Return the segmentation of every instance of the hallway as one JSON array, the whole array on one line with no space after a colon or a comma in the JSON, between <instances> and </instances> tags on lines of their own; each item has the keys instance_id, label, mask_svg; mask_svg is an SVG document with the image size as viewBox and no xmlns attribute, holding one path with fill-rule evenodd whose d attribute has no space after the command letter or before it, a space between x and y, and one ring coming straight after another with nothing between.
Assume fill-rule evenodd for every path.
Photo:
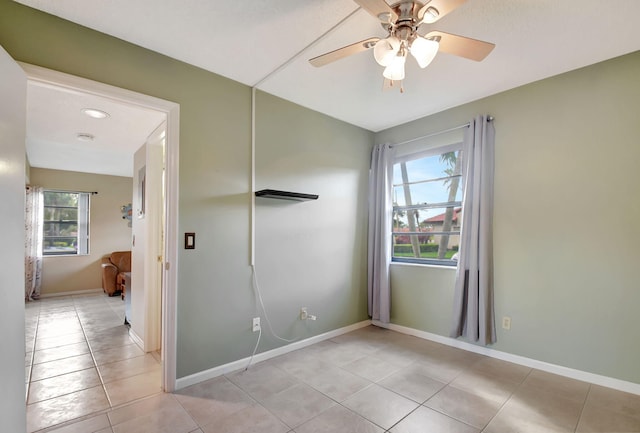
<instances>
[{"instance_id":1,"label":"hallway","mask_svg":"<svg viewBox=\"0 0 640 433\"><path fill-rule=\"evenodd\" d=\"M129 335L129 328L124 325L124 303L120 296L109 297L101 293L93 295L78 295L43 299L25 304L25 379L28 384L27 413L27 432L33 432L93 413L106 410L134 400L161 392L161 366L159 353L145 354L134 342Z\"/></svg>"}]
</instances>

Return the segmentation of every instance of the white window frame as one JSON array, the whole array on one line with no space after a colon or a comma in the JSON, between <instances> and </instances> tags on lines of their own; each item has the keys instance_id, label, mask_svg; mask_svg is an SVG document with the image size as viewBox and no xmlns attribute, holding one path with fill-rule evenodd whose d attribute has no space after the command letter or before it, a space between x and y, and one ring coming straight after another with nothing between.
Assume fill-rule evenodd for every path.
<instances>
[{"instance_id":1,"label":"white window frame","mask_svg":"<svg viewBox=\"0 0 640 433\"><path fill-rule=\"evenodd\" d=\"M43 257L50 257L73 256L82 256L90 254L90 207L92 193L79 191L67 191L51 189L44 189L43 194L52 193L78 194L77 217L77 228L76 241L77 247L75 252L66 251L61 253L47 252L44 248L45 239L50 238L46 233L46 219L43 223ZM43 207L51 207L46 205Z\"/></svg>"},{"instance_id":2,"label":"white window frame","mask_svg":"<svg viewBox=\"0 0 640 433\"><path fill-rule=\"evenodd\" d=\"M408 263L422 265L432 265L450 267L457 267L457 260L448 259L405 257L394 257L394 250L395 244L394 235L424 236L425 232L399 232L395 232L392 223L391 232L391 263ZM450 152L463 150L463 142L457 142L455 143L435 146L416 152L399 156L394 159L393 165L444 154ZM397 210L403 210L407 211L434 208L444 208L449 207L458 208L462 208L462 201L454 201L452 202L419 204L415 205L395 206L392 205L392 213ZM405 185L443 180L444 178L432 178L414 182L409 182ZM406 184L400 178L400 180L393 178L393 189ZM461 237L462 229L458 230L451 230L445 233L447 234ZM441 235L445 232L426 232L435 235ZM463 178L460 174L460 185L463 185ZM462 216L460 212L460 221Z\"/></svg>"}]
</instances>

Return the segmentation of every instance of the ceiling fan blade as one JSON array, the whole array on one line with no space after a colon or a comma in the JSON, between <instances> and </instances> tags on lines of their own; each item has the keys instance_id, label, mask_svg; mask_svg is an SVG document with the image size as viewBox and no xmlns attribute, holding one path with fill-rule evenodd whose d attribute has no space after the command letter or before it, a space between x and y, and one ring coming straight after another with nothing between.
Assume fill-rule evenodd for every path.
<instances>
[{"instance_id":1,"label":"ceiling fan blade","mask_svg":"<svg viewBox=\"0 0 640 433\"><path fill-rule=\"evenodd\" d=\"M481 61L492 51L495 46L495 44L461 36L438 31L433 31L424 36L427 39L439 37L439 51L470 59L470 60Z\"/></svg>"},{"instance_id":2,"label":"ceiling fan blade","mask_svg":"<svg viewBox=\"0 0 640 433\"><path fill-rule=\"evenodd\" d=\"M427 23L431 23L435 22L450 12L454 10L467 1L468 0L431 0L426 4L422 7L418 13L418 19ZM429 8L435 8L437 12L437 16L433 16L430 14L425 15L425 14Z\"/></svg>"},{"instance_id":3,"label":"ceiling fan blade","mask_svg":"<svg viewBox=\"0 0 640 433\"><path fill-rule=\"evenodd\" d=\"M338 49L313 58L308 61L315 67L320 67L346 57L372 48L379 39L378 37L373 37Z\"/></svg>"},{"instance_id":4,"label":"ceiling fan blade","mask_svg":"<svg viewBox=\"0 0 640 433\"><path fill-rule=\"evenodd\" d=\"M383 22L391 22L397 20L398 16L390 6L383 0L354 0L357 4L379 20Z\"/></svg>"}]
</instances>

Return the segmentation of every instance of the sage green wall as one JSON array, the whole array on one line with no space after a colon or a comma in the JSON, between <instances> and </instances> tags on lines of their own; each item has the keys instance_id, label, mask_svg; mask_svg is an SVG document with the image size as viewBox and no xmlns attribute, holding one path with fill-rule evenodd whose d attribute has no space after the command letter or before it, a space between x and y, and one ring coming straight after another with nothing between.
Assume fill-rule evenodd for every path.
<instances>
[{"instance_id":1,"label":"sage green wall","mask_svg":"<svg viewBox=\"0 0 640 433\"><path fill-rule=\"evenodd\" d=\"M640 383L640 347L637 342L640 326L638 269L640 233L640 202L637 195L640 182L640 123L638 117L640 110L640 51L628 55L521 87L378 133L376 142L396 142L465 123L476 114L487 113L495 116L496 140L494 241L495 245L495 301L498 324L498 339L495 349L589 372ZM392 323L448 336L454 271L392 265ZM499 323L504 314L512 317L511 331L501 330Z\"/></svg>"},{"instance_id":2,"label":"sage green wall","mask_svg":"<svg viewBox=\"0 0 640 433\"><path fill-rule=\"evenodd\" d=\"M31 169L31 184L50 189L89 191L97 191L99 194L91 196L90 221L90 250L88 255L80 256L51 256L43 258L42 295L53 295L57 293L102 288L101 258L113 251L131 250L131 229L123 219L120 207L132 201L133 187L132 178L127 177L102 175L37 168Z\"/></svg>"},{"instance_id":3,"label":"sage green wall","mask_svg":"<svg viewBox=\"0 0 640 433\"><path fill-rule=\"evenodd\" d=\"M296 105L259 91L257 99L258 105L256 156L256 189L278 189L319 195L318 200L302 202L256 198L256 268L258 281L269 316L284 338L305 337L367 319L367 198L369 164L373 134L312 111L302 110ZM302 306L308 307L309 313L317 316L317 321L300 322L297 318Z\"/></svg>"},{"instance_id":4,"label":"sage green wall","mask_svg":"<svg viewBox=\"0 0 640 433\"><path fill-rule=\"evenodd\" d=\"M177 333L177 377L182 377L224 364L250 355L257 336L251 332L251 319L256 313L249 266L251 134L251 90L247 86L128 43L7 0L0 0L0 43L15 59L180 103L179 233L196 231L196 250L179 250ZM286 105L287 116L263 111L285 106L271 100L260 101L256 118L269 115L272 123L257 143L261 150L287 142L291 151L295 142L317 145L316 155L335 150L333 143L344 143L344 135L354 138L350 146L363 148L362 155L367 154L373 140L372 134L298 107ZM354 230L350 238L343 237L321 246L325 251L309 251L303 242L306 236L298 229L298 257L311 259L347 250L350 260L335 272L347 280L347 294L334 300L327 292L336 289L335 285L315 288L323 292L308 300L316 304L321 297L325 303L320 321L305 331L307 336L361 320L367 314L362 297L366 287L362 271L365 248L361 231ZM265 277L264 295L271 305L288 306L294 310L287 324L292 327L300 299L287 291L305 283L291 281L269 294L269 269L263 269L260 277ZM349 216L362 217L362 199L350 194L361 194L362 178L356 176L347 183L346 201L349 207L339 210ZM362 170L362 161L354 161L354 153L337 163L339 167L329 170L323 180L328 184L343 177L338 169L352 163L348 170ZM331 230L321 218L326 211L308 214L304 228L324 227ZM265 226L261 248L270 249L265 240L273 241L274 251L280 251L278 245L284 239L269 239L270 226ZM292 113L307 118L309 128L296 127L290 120ZM305 160L306 172L296 172L295 177L304 177L314 169L313 162L299 154L299 161ZM317 159L325 168L335 162L332 155ZM334 228L339 233L352 222L345 218L343 225ZM305 180L295 179L280 184L304 184ZM266 339L264 348L282 344ZM277 179L274 173L269 173L269 183L274 184ZM282 318L277 325L286 326L288 320ZM333 311L344 312L338 317Z\"/></svg>"}]
</instances>

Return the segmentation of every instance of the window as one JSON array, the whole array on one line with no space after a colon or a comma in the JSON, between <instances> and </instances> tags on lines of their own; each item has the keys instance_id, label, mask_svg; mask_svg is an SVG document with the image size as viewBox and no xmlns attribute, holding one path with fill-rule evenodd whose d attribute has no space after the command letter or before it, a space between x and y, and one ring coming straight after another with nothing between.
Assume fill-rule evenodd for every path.
<instances>
[{"instance_id":1,"label":"window","mask_svg":"<svg viewBox=\"0 0 640 433\"><path fill-rule=\"evenodd\" d=\"M47 256L58 255L85 255L89 253L89 221L90 193L44 190L43 247L43 255Z\"/></svg>"},{"instance_id":2,"label":"window","mask_svg":"<svg viewBox=\"0 0 640 433\"><path fill-rule=\"evenodd\" d=\"M392 260L396 261L456 266L462 216L462 142L399 158L394 165L393 180L393 228L392 233L393 247Z\"/></svg>"}]
</instances>

